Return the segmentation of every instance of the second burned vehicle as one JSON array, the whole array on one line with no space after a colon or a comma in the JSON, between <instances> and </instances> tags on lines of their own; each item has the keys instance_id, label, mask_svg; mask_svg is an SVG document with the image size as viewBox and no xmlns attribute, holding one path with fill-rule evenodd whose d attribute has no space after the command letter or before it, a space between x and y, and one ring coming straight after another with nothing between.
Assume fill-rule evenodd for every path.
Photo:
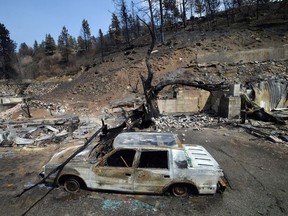
<instances>
[{"instance_id":1,"label":"second burned vehicle","mask_svg":"<svg viewBox=\"0 0 288 216\"><path fill-rule=\"evenodd\" d=\"M114 140L113 147L108 153L103 156L93 157L94 148L87 149L76 156L65 166L56 180L58 185L63 185L66 190L70 192L76 192L81 188L126 192L131 193L145 193L162 194L166 192L170 192L176 196L185 196L190 193L203 194L213 194L219 190L223 191L225 188L225 184L222 179L224 176L222 170L217 162L208 152L205 148L199 145L181 144L176 135L169 133L131 132L119 134ZM79 146L74 146L66 149L54 155L48 163L44 167L43 175L45 176L56 167L64 161ZM54 182L57 174L53 174L47 180L47 182Z\"/></svg>"}]
</instances>

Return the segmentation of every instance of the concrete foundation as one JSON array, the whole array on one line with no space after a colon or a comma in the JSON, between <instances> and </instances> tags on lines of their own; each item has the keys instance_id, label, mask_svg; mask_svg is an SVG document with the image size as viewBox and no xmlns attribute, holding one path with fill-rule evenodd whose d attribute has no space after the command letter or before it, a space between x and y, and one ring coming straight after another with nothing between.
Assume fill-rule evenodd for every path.
<instances>
[{"instance_id":1,"label":"concrete foundation","mask_svg":"<svg viewBox=\"0 0 288 216\"><path fill-rule=\"evenodd\" d=\"M195 88L179 89L176 95L176 99L162 99L158 100L158 106L161 114L186 113L196 113L204 111L211 110L223 117L228 118L236 118L240 116L241 105L240 90L240 85L238 84L231 85L231 86L229 91L216 91L211 93L207 91Z\"/></svg>"},{"instance_id":2,"label":"concrete foundation","mask_svg":"<svg viewBox=\"0 0 288 216\"><path fill-rule=\"evenodd\" d=\"M162 113L170 114L173 113L193 113L200 112L204 110L210 109L209 103L210 97L210 92L204 90L192 88L190 89L180 89L177 93L177 95L175 99L169 99L161 100L163 99L158 100L158 106L161 114Z\"/></svg>"},{"instance_id":3,"label":"concrete foundation","mask_svg":"<svg viewBox=\"0 0 288 216\"><path fill-rule=\"evenodd\" d=\"M223 96L221 99L220 105L219 108L219 112L218 112L221 117L232 119L233 118L238 118L240 117L241 105L241 98L239 97L227 96Z\"/></svg>"}]
</instances>

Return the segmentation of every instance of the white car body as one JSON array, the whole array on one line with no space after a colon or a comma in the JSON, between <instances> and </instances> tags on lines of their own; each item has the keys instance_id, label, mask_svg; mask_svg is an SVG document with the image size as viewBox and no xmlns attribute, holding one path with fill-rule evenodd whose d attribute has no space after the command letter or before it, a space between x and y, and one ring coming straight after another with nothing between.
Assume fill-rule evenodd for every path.
<instances>
[{"instance_id":1,"label":"white car body","mask_svg":"<svg viewBox=\"0 0 288 216\"><path fill-rule=\"evenodd\" d=\"M220 186L225 187L221 178L224 176L222 170L216 161L205 148L199 145L181 144L176 135L168 133L132 132L119 134L115 139L113 145L113 149L102 157L91 159L91 150L86 150L80 153L66 165L59 176L57 182L64 185L68 191L73 191L66 182L67 179L72 178L77 179L78 182L90 189L118 191L132 193L148 193L161 194L172 188L173 194L181 196L188 189L200 194L214 194ZM77 147L72 147L54 155L50 161L44 167L44 176L63 162L63 158L67 158ZM53 174L47 181L53 182L57 174Z\"/></svg>"}]
</instances>

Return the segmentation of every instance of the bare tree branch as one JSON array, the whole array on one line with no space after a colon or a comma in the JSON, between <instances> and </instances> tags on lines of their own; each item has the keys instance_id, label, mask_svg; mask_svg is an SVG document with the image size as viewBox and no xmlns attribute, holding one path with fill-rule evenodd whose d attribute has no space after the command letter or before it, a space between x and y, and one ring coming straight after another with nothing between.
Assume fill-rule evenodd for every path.
<instances>
[{"instance_id":1,"label":"bare tree branch","mask_svg":"<svg viewBox=\"0 0 288 216\"><path fill-rule=\"evenodd\" d=\"M146 25L149 31L151 37L151 41L150 46L147 51L147 53L145 59L146 66L148 71L148 75L146 81L143 76L144 75L141 75L141 79L144 84L144 88L151 88L151 85L153 78L154 73L152 67L151 63L149 62L151 54L154 48L156 39L155 36L155 34L147 23L142 19L138 16L137 17L138 19Z\"/></svg>"},{"instance_id":2,"label":"bare tree branch","mask_svg":"<svg viewBox=\"0 0 288 216\"><path fill-rule=\"evenodd\" d=\"M206 84L195 81L185 80L166 80L159 82L154 88L154 93L157 94L164 88L169 85L172 85L179 84L194 87L202 89L209 91L225 90L229 88L229 85L222 82L218 84Z\"/></svg>"}]
</instances>

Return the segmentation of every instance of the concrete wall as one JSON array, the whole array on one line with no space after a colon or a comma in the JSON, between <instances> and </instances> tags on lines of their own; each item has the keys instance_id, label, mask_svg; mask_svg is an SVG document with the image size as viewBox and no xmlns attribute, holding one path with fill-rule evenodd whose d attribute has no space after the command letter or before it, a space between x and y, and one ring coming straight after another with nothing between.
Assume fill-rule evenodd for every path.
<instances>
[{"instance_id":1,"label":"concrete wall","mask_svg":"<svg viewBox=\"0 0 288 216\"><path fill-rule=\"evenodd\" d=\"M13 107L17 104L22 102L24 100L21 98L12 98L4 97L0 97L0 112L4 111Z\"/></svg>"},{"instance_id":2,"label":"concrete wall","mask_svg":"<svg viewBox=\"0 0 288 216\"><path fill-rule=\"evenodd\" d=\"M158 106L161 114L186 113L195 113L207 110L212 110L216 113L223 117L228 118L235 118L240 116L241 105L240 90L240 85L238 84L231 85L231 86L229 91L216 91L211 93L207 91L199 89L194 88L184 89L180 89L177 93L177 98L173 99L158 100Z\"/></svg>"},{"instance_id":3,"label":"concrete wall","mask_svg":"<svg viewBox=\"0 0 288 216\"><path fill-rule=\"evenodd\" d=\"M21 103L23 99L21 98L16 98L12 97L14 98L10 97L12 98L6 97L0 97L0 104L4 105L7 104L12 104Z\"/></svg>"},{"instance_id":4,"label":"concrete wall","mask_svg":"<svg viewBox=\"0 0 288 216\"><path fill-rule=\"evenodd\" d=\"M277 60L287 60L288 58L288 44L286 44L279 48L268 48L249 50L245 51L233 52L227 52L209 53L201 54L197 56L197 59L198 63L224 62L229 63L235 63L240 62L240 61L244 63L256 61L262 62L260 61Z\"/></svg>"},{"instance_id":5,"label":"concrete wall","mask_svg":"<svg viewBox=\"0 0 288 216\"><path fill-rule=\"evenodd\" d=\"M241 98L239 97L228 96L224 96L221 98L221 102L219 108L219 112L218 112L221 117L229 118L230 119L235 118L239 118L240 117L241 105Z\"/></svg>"},{"instance_id":6,"label":"concrete wall","mask_svg":"<svg viewBox=\"0 0 288 216\"><path fill-rule=\"evenodd\" d=\"M158 102L158 106L161 113L165 113L169 114L174 113L193 113L198 112L209 109L210 92L204 90L192 88L190 89L180 89L177 93L177 98L173 99L164 99L166 100L159 99Z\"/></svg>"}]
</instances>

